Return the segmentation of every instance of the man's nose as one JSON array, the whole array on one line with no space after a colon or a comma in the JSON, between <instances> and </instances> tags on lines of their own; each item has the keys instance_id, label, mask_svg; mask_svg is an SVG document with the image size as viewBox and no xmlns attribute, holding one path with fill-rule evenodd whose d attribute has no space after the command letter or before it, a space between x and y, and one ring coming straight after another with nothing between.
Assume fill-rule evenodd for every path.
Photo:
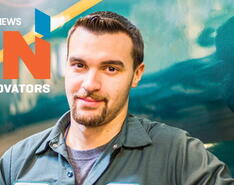
<instances>
[{"instance_id":1,"label":"man's nose","mask_svg":"<svg viewBox=\"0 0 234 185\"><path fill-rule=\"evenodd\" d=\"M100 90L101 86L100 77L98 74L98 72L94 70L89 70L91 71L88 71L84 78L82 85L83 88L90 92L96 91Z\"/></svg>"}]
</instances>

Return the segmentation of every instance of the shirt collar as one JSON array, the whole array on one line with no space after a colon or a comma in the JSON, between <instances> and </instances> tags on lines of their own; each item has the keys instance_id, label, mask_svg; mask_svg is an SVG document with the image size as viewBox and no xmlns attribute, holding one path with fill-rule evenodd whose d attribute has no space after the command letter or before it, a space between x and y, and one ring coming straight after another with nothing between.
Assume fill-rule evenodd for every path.
<instances>
[{"instance_id":1,"label":"shirt collar","mask_svg":"<svg viewBox=\"0 0 234 185\"><path fill-rule=\"evenodd\" d=\"M36 152L34 153L39 154L47 150L48 146L53 146L55 143L58 146L65 144L64 141L63 135L64 135L66 129L70 122L70 111L67 111L69 112L64 113L56 123L54 127L51 128L51 133L50 131L49 135L42 143L36 151Z\"/></svg>"},{"instance_id":2,"label":"shirt collar","mask_svg":"<svg viewBox=\"0 0 234 185\"><path fill-rule=\"evenodd\" d=\"M122 128L120 132L117 140L119 141L119 147L122 146L126 147L133 148L143 147L151 144L153 142L152 141L149 135L146 130L143 126L139 118L136 117L130 114L128 114L125 120ZM70 122L70 111L68 111L58 120L56 124L52 129L48 137L43 142L36 151L36 155L37 154L44 152L48 147L49 146L53 146L54 143L58 146L65 144L64 141L64 134L67 127Z\"/></svg>"},{"instance_id":3,"label":"shirt collar","mask_svg":"<svg viewBox=\"0 0 234 185\"><path fill-rule=\"evenodd\" d=\"M122 144L122 146L131 148L135 148L147 146L153 143L149 135L140 120L142 119L137 118L137 117L130 114L128 114L122 129L121 128L120 137L119 143L120 141L120 147Z\"/></svg>"}]
</instances>

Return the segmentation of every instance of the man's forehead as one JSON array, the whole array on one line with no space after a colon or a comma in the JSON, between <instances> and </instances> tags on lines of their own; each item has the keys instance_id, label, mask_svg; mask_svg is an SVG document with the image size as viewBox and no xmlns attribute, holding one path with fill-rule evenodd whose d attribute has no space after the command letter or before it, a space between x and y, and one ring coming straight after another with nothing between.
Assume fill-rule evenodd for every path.
<instances>
[{"instance_id":1,"label":"man's forehead","mask_svg":"<svg viewBox=\"0 0 234 185\"><path fill-rule=\"evenodd\" d=\"M71 35L70 42L74 41L72 40L78 40L76 39L83 41L87 41L87 42L91 40L92 39L101 39L99 40L105 39L109 39L114 41L117 40L123 40L125 44L128 44L132 46L132 40L128 34L122 31L110 32L106 31L96 32L98 31L93 31L84 27L80 27L80 25ZM121 42L117 42L116 44L120 43Z\"/></svg>"},{"instance_id":2,"label":"man's forehead","mask_svg":"<svg viewBox=\"0 0 234 185\"><path fill-rule=\"evenodd\" d=\"M99 59L103 61L108 60L121 60L119 61L128 60L132 60L132 47L133 47L131 39L128 35L123 32L113 33L103 33L101 34L93 32L84 28L77 28L72 35L70 39L69 50L69 56L68 58L72 57L81 58L85 60L89 60L86 58L92 58Z\"/></svg>"}]
</instances>

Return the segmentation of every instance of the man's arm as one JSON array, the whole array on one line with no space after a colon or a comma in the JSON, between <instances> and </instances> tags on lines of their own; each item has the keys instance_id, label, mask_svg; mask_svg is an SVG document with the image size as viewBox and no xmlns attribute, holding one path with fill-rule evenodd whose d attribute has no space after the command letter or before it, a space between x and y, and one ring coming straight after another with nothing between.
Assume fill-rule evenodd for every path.
<instances>
[{"instance_id":1,"label":"man's arm","mask_svg":"<svg viewBox=\"0 0 234 185\"><path fill-rule=\"evenodd\" d=\"M0 162L0 185L11 185L11 162L12 148L11 148L1 157Z\"/></svg>"},{"instance_id":2,"label":"man's arm","mask_svg":"<svg viewBox=\"0 0 234 185\"><path fill-rule=\"evenodd\" d=\"M179 140L183 142L178 145L178 152L176 156L177 158L177 180L178 184L189 185L234 185L234 180L227 166L211 153L205 149L203 143L199 140L195 138L189 136L185 136Z\"/></svg>"}]
</instances>

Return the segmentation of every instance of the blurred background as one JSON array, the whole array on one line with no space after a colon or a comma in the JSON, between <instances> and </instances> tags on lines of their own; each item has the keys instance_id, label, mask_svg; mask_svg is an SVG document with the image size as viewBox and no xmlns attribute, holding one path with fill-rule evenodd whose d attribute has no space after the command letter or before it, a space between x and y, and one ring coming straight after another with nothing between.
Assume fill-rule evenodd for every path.
<instances>
[{"instance_id":1,"label":"blurred background","mask_svg":"<svg viewBox=\"0 0 234 185\"><path fill-rule=\"evenodd\" d=\"M65 24L52 32L50 36L45 38L52 45L51 62L52 74L50 80L34 80L22 62L20 68L20 80L0 80L0 84L51 84L51 92L47 94L39 93L0 93L0 155L10 146L25 137L55 124L56 121L68 108L64 90L64 64L66 60L66 38L67 32L74 23L77 18L95 11L107 10L116 12L125 16L138 26L142 33L145 43L145 56L146 72L139 86L131 91L130 102L130 112L139 115L187 130L193 136L202 140L207 148L227 164L234 175L234 43L234 5L233 0L129 0L122 1L114 0L103 0L102 2L72 19L67 21L61 16L52 24ZM2 32L7 30L18 31L25 34L34 29L34 13L35 7L51 16L58 15L79 1L72 0L68 1L60 0L55 1L43 0L0 0L0 17L20 17L23 25L17 26L0 26L0 48L2 48ZM2 77L2 63L0 63L0 74Z\"/></svg>"}]
</instances>

